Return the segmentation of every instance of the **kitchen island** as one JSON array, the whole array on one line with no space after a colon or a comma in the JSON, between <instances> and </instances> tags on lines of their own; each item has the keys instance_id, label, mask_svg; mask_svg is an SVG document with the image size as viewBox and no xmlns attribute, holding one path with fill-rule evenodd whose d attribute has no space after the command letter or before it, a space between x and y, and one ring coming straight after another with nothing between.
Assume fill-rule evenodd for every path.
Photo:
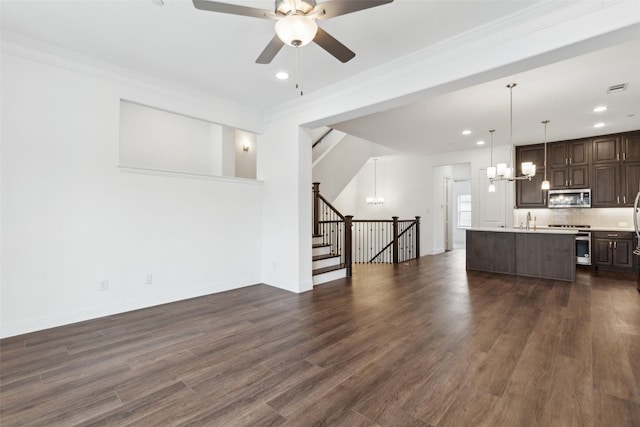
<instances>
[{"instance_id":1,"label":"kitchen island","mask_svg":"<svg viewBox=\"0 0 640 427\"><path fill-rule=\"evenodd\" d=\"M566 229L541 229L531 230L512 228L484 228L474 227L466 231L466 270L475 270L570 281L575 281L575 266L576 262L575 243L575 236L578 230Z\"/></svg>"}]
</instances>

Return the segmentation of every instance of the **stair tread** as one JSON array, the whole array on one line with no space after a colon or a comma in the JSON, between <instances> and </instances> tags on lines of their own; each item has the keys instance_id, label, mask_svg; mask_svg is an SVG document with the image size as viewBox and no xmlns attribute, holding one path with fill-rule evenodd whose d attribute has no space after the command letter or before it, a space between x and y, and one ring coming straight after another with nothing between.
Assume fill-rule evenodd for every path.
<instances>
[{"instance_id":1,"label":"stair tread","mask_svg":"<svg viewBox=\"0 0 640 427\"><path fill-rule=\"evenodd\" d=\"M314 238L319 238L324 236L321 234L315 234L311 236Z\"/></svg>"},{"instance_id":2,"label":"stair tread","mask_svg":"<svg viewBox=\"0 0 640 427\"><path fill-rule=\"evenodd\" d=\"M312 261L318 261L336 257L340 257L340 255L332 254L324 254L322 255L317 255L312 257Z\"/></svg>"},{"instance_id":3,"label":"stair tread","mask_svg":"<svg viewBox=\"0 0 640 427\"><path fill-rule=\"evenodd\" d=\"M318 248L331 246L330 244L320 243L318 244L314 244L313 243L312 248Z\"/></svg>"},{"instance_id":4,"label":"stair tread","mask_svg":"<svg viewBox=\"0 0 640 427\"><path fill-rule=\"evenodd\" d=\"M321 274L338 270L344 269L346 267L342 264L338 264L338 265L331 266L315 269L313 270L312 275L317 275Z\"/></svg>"}]
</instances>

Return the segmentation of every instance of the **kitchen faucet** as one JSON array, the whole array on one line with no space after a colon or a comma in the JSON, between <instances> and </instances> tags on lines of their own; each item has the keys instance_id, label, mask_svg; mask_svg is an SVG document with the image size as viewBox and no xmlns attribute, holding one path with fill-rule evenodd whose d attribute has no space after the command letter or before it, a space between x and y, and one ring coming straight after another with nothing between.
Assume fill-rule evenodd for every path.
<instances>
[{"instance_id":1,"label":"kitchen faucet","mask_svg":"<svg viewBox=\"0 0 640 427\"><path fill-rule=\"evenodd\" d=\"M528 231L530 230L531 214L530 212L527 212L526 223L526 230Z\"/></svg>"}]
</instances>

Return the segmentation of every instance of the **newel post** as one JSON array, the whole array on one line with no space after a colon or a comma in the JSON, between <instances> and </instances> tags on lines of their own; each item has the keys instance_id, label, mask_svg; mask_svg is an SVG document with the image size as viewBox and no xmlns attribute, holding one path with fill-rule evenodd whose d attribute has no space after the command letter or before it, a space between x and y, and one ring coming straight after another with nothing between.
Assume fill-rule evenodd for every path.
<instances>
[{"instance_id":1,"label":"newel post","mask_svg":"<svg viewBox=\"0 0 640 427\"><path fill-rule=\"evenodd\" d=\"M420 256L420 216L416 216L415 219L415 225L416 223L415 230L415 240L416 238L415 245L415 252L416 258L417 260Z\"/></svg>"},{"instance_id":2,"label":"newel post","mask_svg":"<svg viewBox=\"0 0 640 427\"><path fill-rule=\"evenodd\" d=\"M398 253L398 221L399 217L398 216L394 216L392 217L393 221L393 239L392 250L393 264L398 264L398 258L399 260Z\"/></svg>"},{"instance_id":3,"label":"newel post","mask_svg":"<svg viewBox=\"0 0 640 427\"><path fill-rule=\"evenodd\" d=\"M344 247L345 261L346 273L347 277L352 277L352 227L353 215L346 215L344 222Z\"/></svg>"},{"instance_id":4,"label":"newel post","mask_svg":"<svg viewBox=\"0 0 640 427\"><path fill-rule=\"evenodd\" d=\"M319 216L320 218L319 208L320 210L319 195L319 187L320 183L316 182L313 185L313 236L320 236Z\"/></svg>"}]
</instances>

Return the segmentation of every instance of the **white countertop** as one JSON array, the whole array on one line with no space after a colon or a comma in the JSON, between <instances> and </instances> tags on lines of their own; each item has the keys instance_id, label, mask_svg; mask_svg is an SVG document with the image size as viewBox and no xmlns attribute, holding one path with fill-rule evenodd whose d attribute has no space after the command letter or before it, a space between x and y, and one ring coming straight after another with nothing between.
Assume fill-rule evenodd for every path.
<instances>
[{"instance_id":1,"label":"white countertop","mask_svg":"<svg viewBox=\"0 0 640 427\"><path fill-rule=\"evenodd\" d=\"M548 234L563 234L574 235L578 233L578 229L552 228L544 227L536 228L535 230L532 228L529 230L517 228L491 227L472 227L467 230L474 231L481 231L500 232L523 233Z\"/></svg>"}]
</instances>

